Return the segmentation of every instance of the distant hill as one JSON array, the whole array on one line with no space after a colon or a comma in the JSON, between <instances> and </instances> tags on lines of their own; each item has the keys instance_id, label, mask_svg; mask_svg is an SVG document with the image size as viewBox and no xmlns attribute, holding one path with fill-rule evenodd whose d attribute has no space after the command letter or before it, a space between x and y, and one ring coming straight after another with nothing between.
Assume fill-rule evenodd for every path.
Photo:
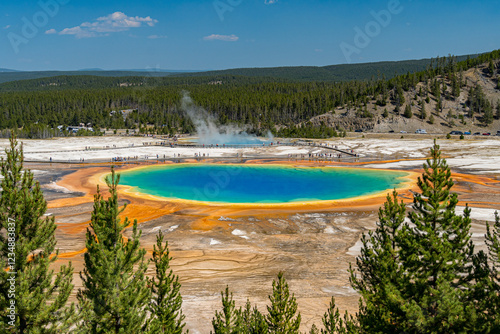
<instances>
[{"instance_id":1,"label":"distant hill","mask_svg":"<svg viewBox=\"0 0 500 334\"><path fill-rule=\"evenodd\" d=\"M284 79L294 81L317 81L340 82L358 80L370 80L370 79L384 76L389 79L402 74L413 73L425 70L432 63L433 59L421 59L423 60L391 61L369 63L334 65L320 67L310 66L288 67L252 68L244 68L213 71L208 71L201 73L183 73L182 76L197 76L204 75L208 76L225 75L234 75L252 77L271 77ZM457 61L465 60L469 57L474 59L477 55L468 56L456 56Z\"/></svg>"},{"instance_id":2,"label":"distant hill","mask_svg":"<svg viewBox=\"0 0 500 334\"><path fill-rule=\"evenodd\" d=\"M143 133L174 134L195 132L195 125L185 112L180 101L187 90L195 104L205 109L220 124L234 124L246 129L249 133L264 134L271 130L277 137L310 138L325 138L356 130L367 132L414 132L419 128L431 133L446 133L452 130L475 133L496 133L500 127L500 49L458 63L454 57L432 60L424 71L406 74L385 80L325 81L312 81L310 68L295 68L294 79L285 79L278 75L289 75L289 68L235 70L234 73L267 74L268 76L237 75L227 71L157 77L148 76L106 77L91 75L62 76L10 82L0 84L0 131L0 136L8 136L8 129L20 129L27 138L44 138L60 134L55 128L60 125L91 124L97 128L138 129ZM385 62L383 63L313 68L324 73L333 70L344 75L368 76L371 70L379 72L382 67L387 71L407 71L402 65L409 62ZM115 117L111 110L135 110L126 117ZM299 72L306 76L298 77Z\"/></svg>"},{"instance_id":3,"label":"distant hill","mask_svg":"<svg viewBox=\"0 0 500 334\"><path fill-rule=\"evenodd\" d=\"M71 71L37 71L29 72L6 70L8 71L0 71L0 83L23 80L27 80L63 76L90 76L113 77L142 76L143 77L158 77L169 76L172 72L161 72L153 70L151 71L144 71L140 72L131 70L125 71L109 71L90 69L89 70Z\"/></svg>"},{"instance_id":4,"label":"distant hill","mask_svg":"<svg viewBox=\"0 0 500 334\"><path fill-rule=\"evenodd\" d=\"M202 85L223 83L230 86L239 86L251 84L258 84L274 82L286 82L287 80L278 78L268 77L250 77L231 75L191 76L137 76L137 73L132 73L136 76L117 76L113 77L90 75L91 72L80 72L83 74L77 75L62 75L53 77L49 77L0 83L0 92L44 91L53 91L73 89L96 89L138 87L149 88L175 86L179 87L183 86Z\"/></svg>"},{"instance_id":5,"label":"distant hill","mask_svg":"<svg viewBox=\"0 0 500 334\"><path fill-rule=\"evenodd\" d=\"M433 62L430 58L421 60L391 61L370 63L335 65L321 67L311 66L283 67L257 68L242 68L212 71L185 71L157 69L145 70L116 70L112 71L97 69L87 69L76 71L40 71L28 72L0 69L0 83L23 80L46 78L61 76L81 76L120 77L164 77L168 76L183 77L198 77L203 76L212 77L233 75L238 76L275 78L290 81L313 81L340 82L356 80L367 80L384 76L389 79L402 74L418 72L424 70ZM458 61L476 57L478 55L456 57Z\"/></svg>"},{"instance_id":6,"label":"distant hill","mask_svg":"<svg viewBox=\"0 0 500 334\"><path fill-rule=\"evenodd\" d=\"M4 68L0 68L0 73L4 73L8 72L9 73L16 72L20 72L20 71L9 69Z\"/></svg>"}]
</instances>

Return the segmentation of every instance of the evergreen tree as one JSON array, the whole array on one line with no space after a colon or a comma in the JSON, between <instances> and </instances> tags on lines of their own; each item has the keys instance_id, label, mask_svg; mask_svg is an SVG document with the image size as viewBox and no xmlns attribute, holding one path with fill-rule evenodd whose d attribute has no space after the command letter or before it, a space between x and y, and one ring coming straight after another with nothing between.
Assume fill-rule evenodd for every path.
<instances>
[{"instance_id":1,"label":"evergreen tree","mask_svg":"<svg viewBox=\"0 0 500 334\"><path fill-rule=\"evenodd\" d=\"M500 119L500 99L498 102L497 100L496 113L495 118L498 119Z\"/></svg>"},{"instance_id":2,"label":"evergreen tree","mask_svg":"<svg viewBox=\"0 0 500 334\"><path fill-rule=\"evenodd\" d=\"M457 195L450 192L452 187L451 172L445 160L441 158L439 147L436 142L431 150L431 157L424 165L424 172L418 180L420 191L414 195L413 211L408 214L412 226L404 222L405 212L405 204L397 202L397 192L393 193L379 212L379 222L376 230L362 237L363 248L357 261L359 277L351 268L351 284L361 295L360 311L358 317L361 332L372 333L458 333L475 331L485 328L480 318L487 313L484 305L473 299L476 293L473 283L474 276L479 277L473 269L472 263L477 262L474 257L474 248L470 238L470 209L466 207L463 216L456 215Z\"/></svg>"},{"instance_id":3,"label":"evergreen tree","mask_svg":"<svg viewBox=\"0 0 500 334\"><path fill-rule=\"evenodd\" d=\"M400 307L404 304L406 276L400 262L401 235L406 213L406 208L403 202L398 202L398 193L394 190L392 196L388 195L384 207L379 209L379 219L376 230L362 236L362 244L361 255L356 259L359 276L351 267L351 285L361 296L360 310L358 316L358 320L363 331L378 333L399 333L406 314Z\"/></svg>"},{"instance_id":4,"label":"evergreen tree","mask_svg":"<svg viewBox=\"0 0 500 334\"><path fill-rule=\"evenodd\" d=\"M329 307L327 311L324 315L322 321L325 328L321 330L321 334L350 334L359 333L358 329L354 323L353 319L348 314L346 310L346 312L343 318L342 318L338 309L336 306L334 297L332 297Z\"/></svg>"},{"instance_id":5,"label":"evergreen tree","mask_svg":"<svg viewBox=\"0 0 500 334\"><path fill-rule=\"evenodd\" d=\"M429 118L429 124L434 124L435 122L434 116L431 114Z\"/></svg>"},{"instance_id":6,"label":"evergreen tree","mask_svg":"<svg viewBox=\"0 0 500 334\"><path fill-rule=\"evenodd\" d=\"M310 334L320 334L320 332L316 325L314 324L313 324L309 333Z\"/></svg>"},{"instance_id":7,"label":"evergreen tree","mask_svg":"<svg viewBox=\"0 0 500 334\"><path fill-rule=\"evenodd\" d=\"M405 106L404 116L407 118L412 118L413 114L411 110L411 106L409 104Z\"/></svg>"},{"instance_id":8,"label":"evergreen tree","mask_svg":"<svg viewBox=\"0 0 500 334\"><path fill-rule=\"evenodd\" d=\"M495 212L495 222L493 226L487 225L487 230L486 241L491 256L491 260L496 266L496 270L499 275L500 273L500 216L498 212ZM500 276L499 279L500 284Z\"/></svg>"},{"instance_id":9,"label":"evergreen tree","mask_svg":"<svg viewBox=\"0 0 500 334\"><path fill-rule=\"evenodd\" d=\"M442 84L441 87L442 91L442 95L445 99L447 96L447 91L448 87L445 81L443 80L441 84Z\"/></svg>"},{"instance_id":10,"label":"evergreen tree","mask_svg":"<svg viewBox=\"0 0 500 334\"><path fill-rule=\"evenodd\" d=\"M110 197L106 201L97 186L97 193L94 197L94 206L89 227L86 234L86 252L84 256L84 270L80 274L82 280L83 288L77 294L83 322L80 329L84 333L140 333L145 329L147 312L146 305L150 299L150 292L146 284L145 273L148 268L144 258L145 250L140 248L139 239L141 234L137 227L137 221L134 219L131 236L127 241L123 236L124 230L130 223L127 217L122 222L118 216L126 207L119 209L117 190L120 176L112 169L111 177L106 177L106 182L109 189Z\"/></svg>"},{"instance_id":11,"label":"evergreen tree","mask_svg":"<svg viewBox=\"0 0 500 334\"><path fill-rule=\"evenodd\" d=\"M288 334L299 333L299 329L301 321L301 315L297 311L297 304L295 296L293 294L290 296L289 288L282 272L278 273L278 280L273 280L273 294L269 296L271 302L271 306L267 306L268 314L266 318L269 330L269 333L276 334Z\"/></svg>"},{"instance_id":12,"label":"evergreen tree","mask_svg":"<svg viewBox=\"0 0 500 334\"><path fill-rule=\"evenodd\" d=\"M394 112L399 116L400 114L401 109L400 111L400 105L398 104L396 104L396 106L394 110Z\"/></svg>"},{"instance_id":13,"label":"evergreen tree","mask_svg":"<svg viewBox=\"0 0 500 334\"><path fill-rule=\"evenodd\" d=\"M492 123L494 118L493 110L491 105L489 104L485 107L484 112L482 119L482 122L486 125L488 125Z\"/></svg>"},{"instance_id":14,"label":"evergreen tree","mask_svg":"<svg viewBox=\"0 0 500 334\"><path fill-rule=\"evenodd\" d=\"M486 314L487 314L485 321L492 333L500 332L500 296L498 292L500 291L500 217L496 211L495 216L496 220L493 226L487 225L486 243L488 247L489 266L487 266L488 275L487 284L480 286L480 289L487 292L485 298L479 300L483 300L487 310Z\"/></svg>"},{"instance_id":15,"label":"evergreen tree","mask_svg":"<svg viewBox=\"0 0 500 334\"><path fill-rule=\"evenodd\" d=\"M490 59L488 67L489 69L490 76L492 76L493 77L496 71L496 67L492 59Z\"/></svg>"},{"instance_id":16,"label":"evergreen tree","mask_svg":"<svg viewBox=\"0 0 500 334\"><path fill-rule=\"evenodd\" d=\"M154 246L152 260L155 264L156 278L147 281L151 287L152 295L152 299L149 306L151 317L149 321L149 333L158 333L181 334L185 325L184 321L185 317L182 313L182 298L179 290L181 286L179 282L179 277L173 274L169 264L171 259L168 247L168 242L163 243L164 237L160 229L160 231L157 237L157 242Z\"/></svg>"},{"instance_id":17,"label":"evergreen tree","mask_svg":"<svg viewBox=\"0 0 500 334\"><path fill-rule=\"evenodd\" d=\"M6 149L6 160L2 159L0 164L2 179L0 185L0 329L0 333L55 333L68 332L73 323L74 306L65 307L73 287L72 282L73 269L71 264L61 266L56 275L50 267L57 259L55 232L56 227L54 217L42 218L46 212L47 206L39 183L34 181L33 173L23 168L24 159L22 146L18 150L16 139L12 136L10 140L10 150Z\"/></svg>"},{"instance_id":18,"label":"evergreen tree","mask_svg":"<svg viewBox=\"0 0 500 334\"><path fill-rule=\"evenodd\" d=\"M436 107L435 109L437 113L440 113L442 111L443 107L442 99L440 96L437 100Z\"/></svg>"},{"instance_id":19,"label":"evergreen tree","mask_svg":"<svg viewBox=\"0 0 500 334\"><path fill-rule=\"evenodd\" d=\"M221 292L222 302L222 312L216 311L215 316L212 321L213 329L214 329L213 334L238 334L242 332L243 325L242 321L241 310L236 308L235 303L233 299L233 294L229 292L229 288L227 285L225 291Z\"/></svg>"},{"instance_id":20,"label":"evergreen tree","mask_svg":"<svg viewBox=\"0 0 500 334\"><path fill-rule=\"evenodd\" d=\"M470 265L473 259L474 247L472 243L470 230L471 226L470 209L466 207L463 216L456 215L455 211L458 200L457 195L450 192L453 185L450 168L441 156L440 147L435 143L431 151L431 157L424 165L424 172L418 180L419 193L414 194L413 211L408 215L415 227L403 226L400 260L405 271L405 292L403 296L405 301L403 309L406 317L403 327L408 332L421 332L454 333L473 330L477 315L474 305L468 298L472 279Z\"/></svg>"},{"instance_id":21,"label":"evergreen tree","mask_svg":"<svg viewBox=\"0 0 500 334\"><path fill-rule=\"evenodd\" d=\"M436 99L436 100L440 100L441 96L441 94L440 85L438 80L435 80L432 84L432 92Z\"/></svg>"},{"instance_id":22,"label":"evergreen tree","mask_svg":"<svg viewBox=\"0 0 500 334\"><path fill-rule=\"evenodd\" d=\"M461 92L460 90L461 84L460 86L460 81L461 80L457 79L456 75L452 75L452 80L451 84L452 88L452 95L456 98L458 98L459 97Z\"/></svg>"},{"instance_id":23,"label":"evergreen tree","mask_svg":"<svg viewBox=\"0 0 500 334\"><path fill-rule=\"evenodd\" d=\"M425 104L423 100L421 102L421 117L419 117L423 120L425 120L427 118L427 114Z\"/></svg>"},{"instance_id":24,"label":"evergreen tree","mask_svg":"<svg viewBox=\"0 0 500 334\"><path fill-rule=\"evenodd\" d=\"M249 334L259 334L268 332L268 327L265 318L255 306L253 309L249 300L247 300L245 307L241 313L242 323L243 328L242 329L242 333Z\"/></svg>"}]
</instances>

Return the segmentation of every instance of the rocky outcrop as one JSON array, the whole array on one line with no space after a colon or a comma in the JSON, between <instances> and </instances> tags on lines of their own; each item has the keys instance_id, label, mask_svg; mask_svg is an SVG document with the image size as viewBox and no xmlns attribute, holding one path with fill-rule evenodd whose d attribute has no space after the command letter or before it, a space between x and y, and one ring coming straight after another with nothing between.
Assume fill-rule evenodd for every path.
<instances>
[{"instance_id":1,"label":"rocky outcrop","mask_svg":"<svg viewBox=\"0 0 500 334\"><path fill-rule=\"evenodd\" d=\"M347 131L352 131L359 130L368 131L373 130L377 122L377 118L361 118L346 114L340 115L335 114L332 112L320 115L313 118L309 121L315 126L319 126L323 124L329 127L339 130L343 129Z\"/></svg>"}]
</instances>

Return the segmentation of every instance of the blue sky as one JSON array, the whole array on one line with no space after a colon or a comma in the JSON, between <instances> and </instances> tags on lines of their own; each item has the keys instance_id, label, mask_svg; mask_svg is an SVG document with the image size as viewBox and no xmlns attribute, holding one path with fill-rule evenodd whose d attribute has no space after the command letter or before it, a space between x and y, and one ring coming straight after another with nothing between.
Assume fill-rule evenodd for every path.
<instances>
[{"instance_id":1,"label":"blue sky","mask_svg":"<svg viewBox=\"0 0 500 334\"><path fill-rule=\"evenodd\" d=\"M473 1L388 0L384 1L338 0L310 0L306 1L292 0L151 0L142 2L126 0L37 0L3 1L0 22L0 68L24 70L72 70L88 68L117 69L136 69L157 68L177 70L202 70L231 68L311 65L318 66L348 63L429 58L438 56L470 54L489 51L500 48L500 7L497 0Z\"/></svg>"}]
</instances>

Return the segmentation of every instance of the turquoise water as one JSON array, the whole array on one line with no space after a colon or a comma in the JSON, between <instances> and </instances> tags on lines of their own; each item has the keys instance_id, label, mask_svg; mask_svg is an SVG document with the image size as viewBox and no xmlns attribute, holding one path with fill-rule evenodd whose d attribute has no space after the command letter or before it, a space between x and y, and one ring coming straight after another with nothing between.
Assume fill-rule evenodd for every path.
<instances>
[{"instance_id":1,"label":"turquoise water","mask_svg":"<svg viewBox=\"0 0 500 334\"><path fill-rule=\"evenodd\" d=\"M156 166L148 168L122 172L120 184L131 186L142 193L169 198L225 203L285 203L303 201L334 200L350 198L372 194L389 189L397 188L400 183L405 182L406 173L400 172L357 169L351 168L322 168L275 166L238 165L171 165L167 166Z\"/></svg>"}]
</instances>

